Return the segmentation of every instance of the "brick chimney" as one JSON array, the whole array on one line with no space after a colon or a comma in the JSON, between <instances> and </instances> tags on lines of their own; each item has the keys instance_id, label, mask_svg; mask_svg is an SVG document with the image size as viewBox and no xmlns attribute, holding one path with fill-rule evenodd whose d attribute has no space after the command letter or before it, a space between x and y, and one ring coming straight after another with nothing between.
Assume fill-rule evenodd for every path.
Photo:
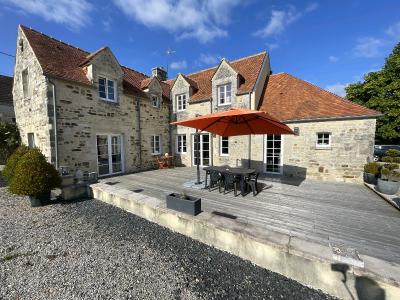
<instances>
[{"instance_id":1,"label":"brick chimney","mask_svg":"<svg viewBox=\"0 0 400 300\"><path fill-rule=\"evenodd\" d=\"M153 77L157 77L160 81L164 81L167 80L167 71L162 67L154 67L156 68L152 68L152 75Z\"/></svg>"}]
</instances>

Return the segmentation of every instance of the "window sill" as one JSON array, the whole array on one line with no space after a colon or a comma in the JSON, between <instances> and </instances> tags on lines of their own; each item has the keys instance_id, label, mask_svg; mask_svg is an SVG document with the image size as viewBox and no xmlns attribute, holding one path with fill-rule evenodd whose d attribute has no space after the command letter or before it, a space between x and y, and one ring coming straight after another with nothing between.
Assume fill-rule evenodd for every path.
<instances>
[{"instance_id":1,"label":"window sill","mask_svg":"<svg viewBox=\"0 0 400 300\"><path fill-rule=\"evenodd\" d=\"M104 98L99 97L98 99L101 101L106 102L112 104L119 104L118 100L111 100Z\"/></svg>"},{"instance_id":2,"label":"window sill","mask_svg":"<svg viewBox=\"0 0 400 300\"><path fill-rule=\"evenodd\" d=\"M316 146L315 149L318 150L332 150L332 146Z\"/></svg>"},{"instance_id":3,"label":"window sill","mask_svg":"<svg viewBox=\"0 0 400 300\"><path fill-rule=\"evenodd\" d=\"M223 157L229 157L229 154L221 154L220 152L220 156Z\"/></svg>"},{"instance_id":4,"label":"window sill","mask_svg":"<svg viewBox=\"0 0 400 300\"><path fill-rule=\"evenodd\" d=\"M218 103L218 106L231 106L232 104L233 103L229 103L223 104Z\"/></svg>"}]
</instances>

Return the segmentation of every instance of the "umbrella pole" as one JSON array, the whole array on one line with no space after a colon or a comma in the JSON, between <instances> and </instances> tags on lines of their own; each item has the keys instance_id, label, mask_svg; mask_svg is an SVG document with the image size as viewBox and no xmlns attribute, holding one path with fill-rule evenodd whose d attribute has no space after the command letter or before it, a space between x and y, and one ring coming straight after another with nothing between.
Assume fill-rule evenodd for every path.
<instances>
[{"instance_id":1,"label":"umbrella pole","mask_svg":"<svg viewBox=\"0 0 400 300\"><path fill-rule=\"evenodd\" d=\"M199 138L200 136L197 128L196 130L195 138L196 140L196 159L197 177L197 184L200 184L200 138Z\"/></svg>"}]
</instances>

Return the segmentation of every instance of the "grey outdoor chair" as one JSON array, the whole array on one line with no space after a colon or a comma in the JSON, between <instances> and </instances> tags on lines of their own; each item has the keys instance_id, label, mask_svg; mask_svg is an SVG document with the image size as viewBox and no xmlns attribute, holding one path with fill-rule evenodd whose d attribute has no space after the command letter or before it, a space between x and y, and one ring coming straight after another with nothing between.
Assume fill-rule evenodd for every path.
<instances>
[{"instance_id":1,"label":"grey outdoor chair","mask_svg":"<svg viewBox=\"0 0 400 300\"><path fill-rule=\"evenodd\" d=\"M258 189L257 182L259 174L260 173L256 173L251 175L245 179L246 183L251 189L253 193L253 196L256 196L258 193Z\"/></svg>"},{"instance_id":2,"label":"grey outdoor chair","mask_svg":"<svg viewBox=\"0 0 400 300\"><path fill-rule=\"evenodd\" d=\"M210 192L211 190L211 189L217 185L218 185L219 192L221 192L222 182L222 176L220 172L211 170L213 171L209 171L210 179L209 186L208 184L209 190Z\"/></svg>"},{"instance_id":3,"label":"grey outdoor chair","mask_svg":"<svg viewBox=\"0 0 400 300\"><path fill-rule=\"evenodd\" d=\"M237 195L237 186L239 182L239 178L235 175L231 174L224 174L223 178L224 188L224 195L228 189L229 190L230 187L233 187L235 198Z\"/></svg>"}]
</instances>

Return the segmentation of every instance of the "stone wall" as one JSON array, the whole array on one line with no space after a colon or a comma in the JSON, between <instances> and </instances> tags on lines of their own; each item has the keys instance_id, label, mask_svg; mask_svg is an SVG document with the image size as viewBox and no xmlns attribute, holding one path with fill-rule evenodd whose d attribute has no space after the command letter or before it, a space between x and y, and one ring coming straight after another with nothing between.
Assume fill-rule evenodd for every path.
<instances>
[{"instance_id":1,"label":"stone wall","mask_svg":"<svg viewBox=\"0 0 400 300\"><path fill-rule=\"evenodd\" d=\"M350 182L362 182L363 165L368 161L372 161L375 135L376 119L364 119L356 120L319 121L287 124L290 128L298 127L300 131L299 136L284 136L283 170L284 174L290 176L302 176L306 171L307 177L320 180ZM316 146L316 136L317 132L331 132L331 147L327 149L318 149Z\"/></svg>"},{"instance_id":2,"label":"stone wall","mask_svg":"<svg viewBox=\"0 0 400 300\"><path fill-rule=\"evenodd\" d=\"M53 127L48 116L52 113L52 107L47 98L48 84L40 66L23 32L19 28L18 32L16 58L14 73L13 97L16 121L20 131L22 143L28 144L27 133L34 133L35 139L35 145L41 150L48 160L54 162L52 152L50 139L51 131ZM22 81L22 72L27 68L29 77L28 93L27 97L24 97ZM22 39L23 47L20 47L18 41Z\"/></svg>"}]
</instances>

